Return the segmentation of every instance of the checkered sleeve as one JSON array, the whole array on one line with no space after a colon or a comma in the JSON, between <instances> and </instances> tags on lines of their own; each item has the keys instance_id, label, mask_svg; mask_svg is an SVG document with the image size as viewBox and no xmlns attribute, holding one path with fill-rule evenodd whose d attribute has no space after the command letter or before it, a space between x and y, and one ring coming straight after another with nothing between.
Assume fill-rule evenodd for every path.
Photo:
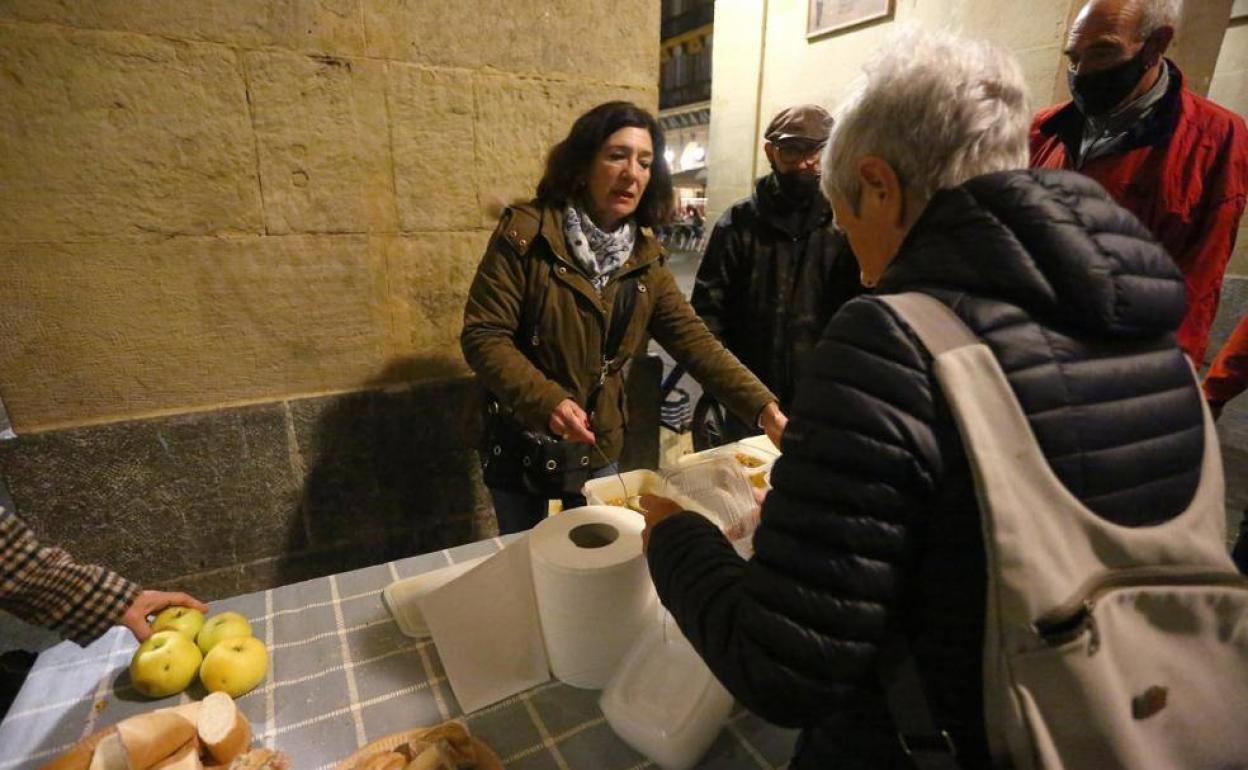
<instances>
[{"instance_id":1,"label":"checkered sleeve","mask_svg":"<svg viewBox=\"0 0 1248 770\"><path fill-rule=\"evenodd\" d=\"M24 620L48 628L81 645L91 643L115 624L141 591L139 586L100 566L79 564L65 551L40 545L30 530L16 515L0 507L0 607Z\"/></svg>"}]
</instances>

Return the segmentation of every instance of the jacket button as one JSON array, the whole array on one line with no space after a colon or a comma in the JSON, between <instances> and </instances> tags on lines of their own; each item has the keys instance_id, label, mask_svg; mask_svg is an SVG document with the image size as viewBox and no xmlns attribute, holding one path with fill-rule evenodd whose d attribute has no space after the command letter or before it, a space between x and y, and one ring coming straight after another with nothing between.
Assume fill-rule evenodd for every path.
<instances>
[{"instance_id":1,"label":"jacket button","mask_svg":"<svg viewBox=\"0 0 1248 770\"><path fill-rule=\"evenodd\" d=\"M512 230L508 232L508 237L512 238L516 238L518 234L516 230Z\"/></svg>"},{"instance_id":2,"label":"jacket button","mask_svg":"<svg viewBox=\"0 0 1248 770\"><path fill-rule=\"evenodd\" d=\"M638 292L643 293L647 292L647 288L645 284L638 283Z\"/></svg>"},{"instance_id":3,"label":"jacket button","mask_svg":"<svg viewBox=\"0 0 1248 770\"><path fill-rule=\"evenodd\" d=\"M557 268L557 272L562 275L566 274L567 270L565 266L560 266Z\"/></svg>"},{"instance_id":4,"label":"jacket button","mask_svg":"<svg viewBox=\"0 0 1248 770\"><path fill-rule=\"evenodd\" d=\"M527 245L527 243L526 239L522 238L521 237L518 241L519 245L523 247Z\"/></svg>"}]
</instances>

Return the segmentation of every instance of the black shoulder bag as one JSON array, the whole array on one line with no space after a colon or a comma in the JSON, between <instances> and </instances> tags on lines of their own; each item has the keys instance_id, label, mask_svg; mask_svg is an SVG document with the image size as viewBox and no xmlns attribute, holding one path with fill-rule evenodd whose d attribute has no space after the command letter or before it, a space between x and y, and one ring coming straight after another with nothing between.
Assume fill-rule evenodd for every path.
<instances>
[{"instance_id":1,"label":"black shoulder bag","mask_svg":"<svg viewBox=\"0 0 1248 770\"><path fill-rule=\"evenodd\" d=\"M483 473L486 486L515 491L549 499L579 494L590 476L590 445L557 439L544 430L536 431L525 428L507 408L492 397L487 402L485 442L482 452ZM616 292L603 351L602 364L597 383L588 400L587 409L591 414L607 377L619 371L623 364L618 358L619 349L635 310L637 277L630 276L621 280ZM537 306L529 315L528 336L523 342L537 344L540 313L552 278L549 274Z\"/></svg>"}]
</instances>

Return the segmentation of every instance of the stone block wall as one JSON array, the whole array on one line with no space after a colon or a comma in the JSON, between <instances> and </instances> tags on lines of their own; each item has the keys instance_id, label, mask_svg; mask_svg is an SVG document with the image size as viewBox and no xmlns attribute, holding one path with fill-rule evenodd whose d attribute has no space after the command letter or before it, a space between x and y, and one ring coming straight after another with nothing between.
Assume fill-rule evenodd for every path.
<instances>
[{"instance_id":1,"label":"stone block wall","mask_svg":"<svg viewBox=\"0 0 1248 770\"><path fill-rule=\"evenodd\" d=\"M0 443L0 466L19 510L42 536L148 582L172 582L215 596L483 536L492 526L471 452L471 383L458 349L463 300L501 202L532 195L546 152L582 110L611 98L657 106L659 1L583 0L0 0L0 394L19 439Z\"/></svg>"}]
</instances>

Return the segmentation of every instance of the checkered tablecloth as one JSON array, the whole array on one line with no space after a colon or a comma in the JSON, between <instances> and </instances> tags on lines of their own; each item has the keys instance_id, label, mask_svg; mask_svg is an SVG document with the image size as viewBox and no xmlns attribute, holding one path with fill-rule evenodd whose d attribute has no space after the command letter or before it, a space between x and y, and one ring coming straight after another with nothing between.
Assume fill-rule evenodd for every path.
<instances>
[{"instance_id":1,"label":"checkered tablecloth","mask_svg":"<svg viewBox=\"0 0 1248 770\"><path fill-rule=\"evenodd\" d=\"M433 724L461 714L433 644L403 636L382 602L381 591L389 582L497 551L505 542L496 538L421 556L212 603L212 611L237 610L251 619L255 635L266 643L272 659L266 683L237 701L252 723L258 741L289 753L297 770L325 770L370 741L401 730ZM130 686L126 667L137 644L126 630L117 627L87 649L65 642L42 653L0 728L0 770L34 770L94 731L153 708L202 697L202 690L155 702L141 698ZM471 731L495 749L509 769L626 770L655 766L616 737L597 707L599 692L574 689L553 681L467 716ZM718 770L769 770L783 766L791 755L795 734L769 725L739 708L699 767Z\"/></svg>"}]
</instances>

